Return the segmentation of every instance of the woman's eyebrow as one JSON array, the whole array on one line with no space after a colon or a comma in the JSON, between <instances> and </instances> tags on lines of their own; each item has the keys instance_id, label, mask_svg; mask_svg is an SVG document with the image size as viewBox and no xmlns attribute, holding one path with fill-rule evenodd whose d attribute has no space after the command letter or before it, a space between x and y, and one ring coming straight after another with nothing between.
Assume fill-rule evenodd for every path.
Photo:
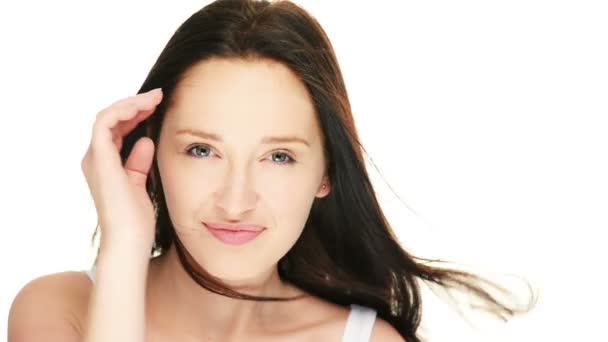
<instances>
[{"instance_id":1,"label":"woman's eyebrow","mask_svg":"<svg viewBox=\"0 0 608 342\"><path fill-rule=\"evenodd\" d=\"M310 147L310 143L305 139L300 137L294 136L267 136L262 138L261 142L262 144L285 143L300 143ZM180 129L176 131L176 135L184 134L196 136L202 138L219 142L223 142L223 138L216 134L196 129Z\"/></svg>"}]
</instances>

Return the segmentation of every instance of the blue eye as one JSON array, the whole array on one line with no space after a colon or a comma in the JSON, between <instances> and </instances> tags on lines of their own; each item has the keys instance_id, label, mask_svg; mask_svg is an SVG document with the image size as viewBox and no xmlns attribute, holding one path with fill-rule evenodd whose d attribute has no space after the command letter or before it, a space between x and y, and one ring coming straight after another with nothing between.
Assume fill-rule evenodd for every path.
<instances>
[{"instance_id":1,"label":"blue eye","mask_svg":"<svg viewBox=\"0 0 608 342\"><path fill-rule=\"evenodd\" d=\"M276 152L271 155L272 156L284 156L285 158L279 158L283 161L278 161L279 164L291 164L295 163L295 159L288 154L283 152ZM286 162L285 160L286 159Z\"/></svg>"},{"instance_id":2,"label":"blue eye","mask_svg":"<svg viewBox=\"0 0 608 342\"><path fill-rule=\"evenodd\" d=\"M193 157L197 158L201 158L208 157L211 152L211 150L208 146L204 145L194 145L186 149L186 154ZM296 161L291 155L285 152L274 152L270 157L272 161L278 164L282 164L287 165L294 164ZM279 158L273 158L277 156Z\"/></svg>"},{"instance_id":3,"label":"blue eye","mask_svg":"<svg viewBox=\"0 0 608 342\"><path fill-rule=\"evenodd\" d=\"M192 151L195 151L206 150L210 152L211 151L208 147L200 145L196 145L196 146L191 147L186 150L187 154L191 156L197 157L201 156L196 153L193 154ZM208 156L206 155L202 156L204 157Z\"/></svg>"}]
</instances>

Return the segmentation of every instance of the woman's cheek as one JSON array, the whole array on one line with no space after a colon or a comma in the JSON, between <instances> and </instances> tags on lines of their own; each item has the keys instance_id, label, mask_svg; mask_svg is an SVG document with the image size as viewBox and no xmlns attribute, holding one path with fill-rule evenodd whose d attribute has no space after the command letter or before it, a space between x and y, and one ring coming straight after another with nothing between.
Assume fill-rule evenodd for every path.
<instances>
[{"instance_id":1,"label":"woman's cheek","mask_svg":"<svg viewBox=\"0 0 608 342\"><path fill-rule=\"evenodd\" d=\"M194 209L199 201L203 200L209 196L211 185L215 183L212 176L208 174L210 170L199 167L194 167L188 163L174 161L172 165L164 169L161 176L166 200L168 205L173 207L173 212L177 213Z\"/></svg>"},{"instance_id":2,"label":"woman's cheek","mask_svg":"<svg viewBox=\"0 0 608 342\"><path fill-rule=\"evenodd\" d=\"M288 217L292 217L296 219L302 216L307 216L314 198L314 191L309 183L309 179L284 177L266 181L261 187L260 196L272 208L275 214Z\"/></svg>"},{"instance_id":3,"label":"woman's cheek","mask_svg":"<svg viewBox=\"0 0 608 342\"><path fill-rule=\"evenodd\" d=\"M290 170L259 170L256 182L256 186L260 195L268 200L272 200L272 202L279 201L290 201L289 199L295 197L302 186L302 179L296 174L287 172ZM279 168L282 166L275 166L275 168Z\"/></svg>"}]
</instances>

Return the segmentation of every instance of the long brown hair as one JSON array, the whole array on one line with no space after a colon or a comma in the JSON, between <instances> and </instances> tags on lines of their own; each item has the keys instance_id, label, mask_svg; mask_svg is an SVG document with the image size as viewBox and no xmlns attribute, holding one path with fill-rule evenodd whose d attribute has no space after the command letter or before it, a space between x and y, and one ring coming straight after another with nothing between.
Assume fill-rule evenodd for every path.
<instances>
[{"instance_id":1,"label":"long brown hair","mask_svg":"<svg viewBox=\"0 0 608 342\"><path fill-rule=\"evenodd\" d=\"M329 196L315 199L301 236L291 250L278 263L280 278L314 295L340 305L358 304L373 308L409 342L421 341L417 331L421 317L421 295L418 280L445 288L457 288L471 292L487 304L484 309L503 318L532 308L519 309L500 302L480 284L486 284L507 294L505 289L469 272L431 265L425 262L445 262L413 256L398 241L379 204L365 167L364 149L360 143L343 78L332 46L325 32L317 21L303 9L288 1L218 0L193 14L173 34L153 66L138 93L161 87L165 94L155 113L126 137L120 153L124 164L134 144L140 137L147 136L157 142L164 115L172 100L174 91L185 74L193 65L211 58L252 59L269 59L282 63L295 73L310 93L322 131L331 189ZM176 235L168 212L155 159L147 185L148 192L155 205L157 217L156 234L152 255L163 253L174 243L184 269L201 286L216 293L246 300L288 300L292 298L255 297L236 292L206 272L193 260Z\"/></svg>"}]
</instances>

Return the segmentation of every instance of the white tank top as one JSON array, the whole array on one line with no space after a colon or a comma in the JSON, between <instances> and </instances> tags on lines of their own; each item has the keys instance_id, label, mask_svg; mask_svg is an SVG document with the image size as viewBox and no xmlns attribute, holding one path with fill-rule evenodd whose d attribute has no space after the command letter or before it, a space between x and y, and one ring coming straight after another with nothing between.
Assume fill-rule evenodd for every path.
<instances>
[{"instance_id":1,"label":"white tank top","mask_svg":"<svg viewBox=\"0 0 608 342\"><path fill-rule=\"evenodd\" d=\"M366 342L370 341L371 332L376 319L377 313L374 309L356 304L351 304L350 306L351 310L347 319L341 342ZM95 282L95 269L93 268L90 270L85 271L93 283Z\"/></svg>"}]
</instances>

